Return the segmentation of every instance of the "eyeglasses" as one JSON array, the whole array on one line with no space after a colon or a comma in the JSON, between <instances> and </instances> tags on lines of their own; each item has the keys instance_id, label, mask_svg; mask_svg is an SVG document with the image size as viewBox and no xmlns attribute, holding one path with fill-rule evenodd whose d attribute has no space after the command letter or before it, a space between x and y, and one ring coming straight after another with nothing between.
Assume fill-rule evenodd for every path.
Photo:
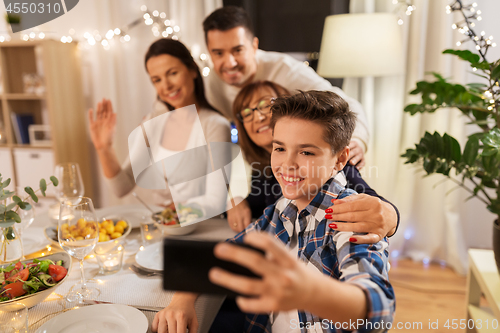
<instances>
[{"instance_id":1,"label":"eyeglasses","mask_svg":"<svg viewBox=\"0 0 500 333\"><path fill-rule=\"evenodd\" d=\"M266 115L270 113L271 113L271 107L275 100L275 98L265 98L258 103L257 107L253 108L246 108L241 111L236 115L238 119L242 122L249 122L253 121L254 117L254 112L257 111L262 115Z\"/></svg>"}]
</instances>

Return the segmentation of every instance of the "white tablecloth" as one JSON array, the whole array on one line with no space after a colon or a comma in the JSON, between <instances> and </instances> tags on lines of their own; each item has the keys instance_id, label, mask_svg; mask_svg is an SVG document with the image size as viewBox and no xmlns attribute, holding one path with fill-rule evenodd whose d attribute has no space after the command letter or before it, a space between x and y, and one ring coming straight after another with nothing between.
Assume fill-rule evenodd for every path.
<instances>
[{"instance_id":1,"label":"white tablecloth","mask_svg":"<svg viewBox=\"0 0 500 333\"><path fill-rule=\"evenodd\" d=\"M163 290L161 276L149 277L140 276L128 269L135 261L135 255L141 245L140 229L133 229L125 241L124 265L119 272L111 275L102 275L98 273L99 268L96 259L85 260L84 266L86 279L90 281L89 286L97 287L100 291L97 300L121 304L163 307L168 305L174 293ZM73 285L80 281L80 271L79 262L73 258L72 268L68 279L51 294L45 301L30 309L28 313L29 319L29 333L33 332L51 318L75 305L66 302L63 297ZM195 306L200 327L199 332L206 333L223 301L224 297L202 295L197 300ZM199 223L197 231L187 236L195 238L210 240L222 240L232 237L235 233L231 231L225 219L213 219ZM46 215L39 215L31 227L35 228L47 226L51 223ZM151 332L151 324L156 313L151 311L143 311L149 322L148 332ZM116 207L118 212L120 207Z\"/></svg>"}]
</instances>

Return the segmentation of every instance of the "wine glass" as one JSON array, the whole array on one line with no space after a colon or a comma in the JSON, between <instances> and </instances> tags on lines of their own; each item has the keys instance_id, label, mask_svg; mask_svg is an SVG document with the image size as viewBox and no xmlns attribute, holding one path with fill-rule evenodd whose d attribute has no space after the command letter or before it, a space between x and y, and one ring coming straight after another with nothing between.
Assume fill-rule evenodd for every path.
<instances>
[{"instance_id":1,"label":"wine glass","mask_svg":"<svg viewBox=\"0 0 500 333\"><path fill-rule=\"evenodd\" d=\"M83 261L86 255L91 253L98 241L98 225L92 201L90 198L80 197L78 203L67 201L61 202L58 226L58 237L59 243L64 250L69 254L80 261L81 277L81 283L72 287L72 291L67 295L67 300L71 302L78 299L81 303L87 299L94 299L98 296L99 290L87 287L84 272L84 265Z\"/></svg>"},{"instance_id":2,"label":"wine glass","mask_svg":"<svg viewBox=\"0 0 500 333\"><path fill-rule=\"evenodd\" d=\"M55 187L56 195L60 202L64 202L68 201L74 203L78 203L84 194L84 186L79 166L77 163L62 163L55 166L55 176L59 181L59 185Z\"/></svg>"}]
</instances>

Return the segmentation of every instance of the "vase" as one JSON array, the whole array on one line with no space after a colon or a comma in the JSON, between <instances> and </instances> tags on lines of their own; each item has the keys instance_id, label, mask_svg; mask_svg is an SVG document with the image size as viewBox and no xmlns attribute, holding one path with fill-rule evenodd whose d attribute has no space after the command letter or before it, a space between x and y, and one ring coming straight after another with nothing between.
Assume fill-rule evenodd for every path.
<instances>
[{"instance_id":1,"label":"vase","mask_svg":"<svg viewBox=\"0 0 500 333\"><path fill-rule=\"evenodd\" d=\"M499 273L500 273L500 228L499 221L498 219L494 221L493 240L493 249L497 268Z\"/></svg>"},{"instance_id":2,"label":"vase","mask_svg":"<svg viewBox=\"0 0 500 333\"><path fill-rule=\"evenodd\" d=\"M21 238L13 224L15 222L0 222L0 264L8 263L22 259L23 255L22 244Z\"/></svg>"}]
</instances>

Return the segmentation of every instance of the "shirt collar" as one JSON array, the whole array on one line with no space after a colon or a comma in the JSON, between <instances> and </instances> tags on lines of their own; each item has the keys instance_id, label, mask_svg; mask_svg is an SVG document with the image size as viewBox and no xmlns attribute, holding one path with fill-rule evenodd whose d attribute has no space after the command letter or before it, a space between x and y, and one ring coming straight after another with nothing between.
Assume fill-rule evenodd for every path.
<instances>
[{"instance_id":1,"label":"shirt collar","mask_svg":"<svg viewBox=\"0 0 500 333\"><path fill-rule=\"evenodd\" d=\"M346 190L334 176L324 183L321 189L311 201L303 210L299 212L294 200L290 200L286 199L286 205L280 215L280 219L282 222L289 235L292 235L296 219L301 215L305 218L299 219L299 221L301 232L305 230L307 226L307 221L310 219L305 219L308 215L312 215L317 221L322 221L326 214L324 210L333 205L332 200L343 197Z\"/></svg>"}]
</instances>

